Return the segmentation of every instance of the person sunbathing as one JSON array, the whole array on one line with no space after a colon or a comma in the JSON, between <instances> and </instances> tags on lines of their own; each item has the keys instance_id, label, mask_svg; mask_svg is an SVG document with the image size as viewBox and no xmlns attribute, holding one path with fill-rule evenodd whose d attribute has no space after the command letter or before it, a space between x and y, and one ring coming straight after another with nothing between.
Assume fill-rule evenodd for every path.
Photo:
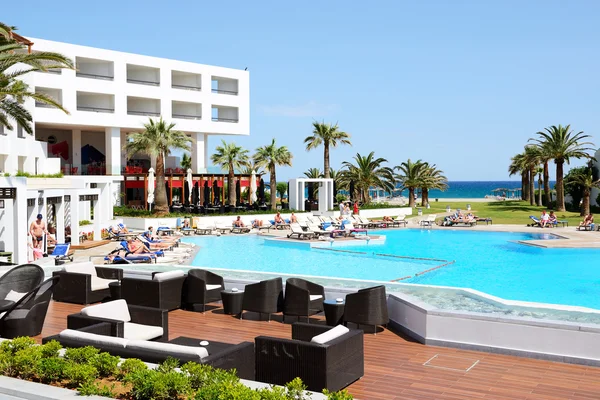
<instances>
[{"instance_id":1,"label":"person sunbathing","mask_svg":"<svg viewBox=\"0 0 600 400\"><path fill-rule=\"evenodd\" d=\"M589 213L579 225L579 227L586 227L590 225L595 222L594 221L593 214Z\"/></svg>"},{"instance_id":2,"label":"person sunbathing","mask_svg":"<svg viewBox=\"0 0 600 400\"><path fill-rule=\"evenodd\" d=\"M554 212L555 211L550 211L549 216L548 224L549 226L553 226L557 224L557 218Z\"/></svg>"},{"instance_id":3,"label":"person sunbathing","mask_svg":"<svg viewBox=\"0 0 600 400\"><path fill-rule=\"evenodd\" d=\"M160 236L154 235L153 226L149 226L147 231L144 232L142 236L150 242L155 243L167 243L171 244L171 245L176 243L179 242L179 239L171 236L165 236L167 235Z\"/></svg>"},{"instance_id":4,"label":"person sunbathing","mask_svg":"<svg viewBox=\"0 0 600 400\"><path fill-rule=\"evenodd\" d=\"M244 227L244 225L243 221L242 221L240 216L237 216L237 219L233 222L233 226L236 227Z\"/></svg>"},{"instance_id":5,"label":"person sunbathing","mask_svg":"<svg viewBox=\"0 0 600 400\"><path fill-rule=\"evenodd\" d=\"M393 222L393 219L392 218L388 216L384 216L382 220L384 222Z\"/></svg>"},{"instance_id":6,"label":"person sunbathing","mask_svg":"<svg viewBox=\"0 0 600 400\"><path fill-rule=\"evenodd\" d=\"M257 220L252 221L252 227L254 228L258 228L263 226L263 221L259 219L255 219Z\"/></svg>"},{"instance_id":7,"label":"person sunbathing","mask_svg":"<svg viewBox=\"0 0 600 400\"><path fill-rule=\"evenodd\" d=\"M542 228L546 227L548 225L549 217L545 210L543 210L540 219L539 226Z\"/></svg>"},{"instance_id":8,"label":"person sunbathing","mask_svg":"<svg viewBox=\"0 0 600 400\"><path fill-rule=\"evenodd\" d=\"M290 218L290 223L296 223L298 222L297 218L292 211Z\"/></svg>"},{"instance_id":9,"label":"person sunbathing","mask_svg":"<svg viewBox=\"0 0 600 400\"><path fill-rule=\"evenodd\" d=\"M128 245L128 249L130 253L135 254L151 253L150 249L147 248L144 244L144 243L139 240L135 239L129 239L127 243Z\"/></svg>"},{"instance_id":10,"label":"person sunbathing","mask_svg":"<svg viewBox=\"0 0 600 400\"><path fill-rule=\"evenodd\" d=\"M128 229L127 228L124 224L120 223L115 227L113 227L113 232L118 235L119 234L129 233Z\"/></svg>"},{"instance_id":11,"label":"person sunbathing","mask_svg":"<svg viewBox=\"0 0 600 400\"><path fill-rule=\"evenodd\" d=\"M281 216L279 211L276 215L274 221L276 225L283 224L285 224L285 222L283 218Z\"/></svg>"}]
</instances>

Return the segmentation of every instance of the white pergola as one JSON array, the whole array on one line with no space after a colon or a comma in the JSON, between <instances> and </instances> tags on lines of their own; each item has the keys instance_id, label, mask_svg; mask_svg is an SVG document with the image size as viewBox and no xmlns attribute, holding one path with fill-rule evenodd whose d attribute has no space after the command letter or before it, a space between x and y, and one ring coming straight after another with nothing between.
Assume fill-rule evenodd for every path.
<instances>
[{"instance_id":1,"label":"white pergola","mask_svg":"<svg viewBox=\"0 0 600 400\"><path fill-rule=\"evenodd\" d=\"M319 179L301 178L289 179L289 201L290 209L305 211L305 203L306 199L305 194L305 188L307 183L314 183L318 184L318 213L324 213L332 209L333 209L334 199L334 184L333 179L317 178Z\"/></svg>"}]
</instances>

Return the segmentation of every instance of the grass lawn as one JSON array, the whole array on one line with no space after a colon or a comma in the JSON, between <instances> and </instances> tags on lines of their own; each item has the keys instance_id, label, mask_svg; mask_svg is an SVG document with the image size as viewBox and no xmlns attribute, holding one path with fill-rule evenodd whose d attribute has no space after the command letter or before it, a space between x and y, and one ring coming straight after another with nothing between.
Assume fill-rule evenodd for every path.
<instances>
[{"instance_id":1,"label":"grass lawn","mask_svg":"<svg viewBox=\"0 0 600 400\"><path fill-rule=\"evenodd\" d=\"M532 206L527 202L523 201L504 201L502 202L479 202L471 203L472 213L479 217L486 218L484 217L492 218L494 224L508 224L525 225L531 222L528 216L533 215L539 218L544 207ZM453 212L458 208L466 213L466 202L445 202L441 198L439 202L430 203L431 209L422 208L423 214L441 214L446 212L446 206L450 206ZM567 212L556 212L557 220L565 220L569 221L569 226L577 226L583 218L579 216L579 212ZM412 215L416 215L416 210Z\"/></svg>"}]
</instances>

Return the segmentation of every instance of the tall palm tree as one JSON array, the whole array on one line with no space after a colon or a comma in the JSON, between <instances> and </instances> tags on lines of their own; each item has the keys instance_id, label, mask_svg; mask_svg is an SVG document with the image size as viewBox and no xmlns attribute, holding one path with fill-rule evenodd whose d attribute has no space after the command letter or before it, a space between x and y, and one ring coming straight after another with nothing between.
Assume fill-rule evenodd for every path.
<instances>
[{"instance_id":1,"label":"tall palm tree","mask_svg":"<svg viewBox=\"0 0 600 400\"><path fill-rule=\"evenodd\" d=\"M342 144L351 145L350 135L344 131L340 131L337 123L334 125L323 122L313 121L313 135L305 138L304 142L306 145L306 152L319 147L322 143L324 147L324 167L323 172L324 178L330 178L330 147L336 147Z\"/></svg>"},{"instance_id":2,"label":"tall palm tree","mask_svg":"<svg viewBox=\"0 0 600 400\"><path fill-rule=\"evenodd\" d=\"M316 168L312 167L314 168L310 168L306 171L304 173L305 176L310 179L315 179L322 178L323 176L322 172L318 169L320 168ZM313 199L317 197L318 191L318 185L312 185L312 197Z\"/></svg>"},{"instance_id":3,"label":"tall palm tree","mask_svg":"<svg viewBox=\"0 0 600 400\"><path fill-rule=\"evenodd\" d=\"M436 189L444 191L448 188L447 179L442 170L438 169L436 165L429 165L425 162L425 167L421 175L422 204L422 205L426 205L429 201L429 190Z\"/></svg>"},{"instance_id":4,"label":"tall palm tree","mask_svg":"<svg viewBox=\"0 0 600 400\"><path fill-rule=\"evenodd\" d=\"M248 155L248 150L236 145L234 142L228 143L222 140L222 146L217 146L215 150L215 154L211 155L211 160L213 164L220 165L223 169L228 171L228 195L229 205L234 207L237 206L236 201L236 186L234 181L235 169L239 169L243 166L247 165L249 160Z\"/></svg>"},{"instance_id":5,"label":"tall palm tree","mask_svg":"<svg viewBox=\"0 0 600 400\"><path fill-rule=\"evenodd\" d=\"M571 178L570 183L572 184L579 185L582 189L582 204L580 212L581 217L590 213L590 197L592 188L600 188L600 180L594 180L592 170L589 168L583 172L575 175Z\"/></svg>"},{"instance_id":6,"label":"tall palm tree","mask_svg":"<svg viewBox=\"0 0 600 400\"><path fill-rule=\"evenodd\" d=\"M511 158L511 163L508 168L509 176L520 174L521 176L521 187L522 199L529 202L529 171L526 165L525 161L525 157L524 153L519 153Z\"/></svg>"},{"instance_id":7,"label":"tall palm tree","mask_svg":"<svg viewBox=\"0 0 600 400\"><path fill-rule=\"evenodd\" d=\"M536 173L538 177L538 194L537 203L538 207L543 205L542 196L542 188L544 181L543 182L544 167L540 167L538 166L535 172L537 172ZM550 203L545 203L548 204Z\"/></svg>"},{"instance_id":8,"label":"tall palm tree","mask_svg":"<svg viewBox=\"0 0 600 400\"><path fill-rule=\"evenodd\" d=\"M355 186L355 190L359 192L361 201L366 203L370 201L369 190L371 187L380 188L390 192L394 189L394 175L392 169L382 165L388 161L383 158L375 158L373 151L365 157L358 153L353 158L355 163L346 161L342 164L341 179L344 184L349 185L352 181Z\"/></svg>"},{"instance_id":9,"label":"tall palm tree","mask_svg":"<svg viewBox=\"0 0 600 400\"><path fill-rule=\"evenodd\" d=\"M187 154L188 153L183 153L182 158L180 164L182 169L186 171L192 168L192 160L191 155Z\"/></svg>"},{"instance_id":10,"label":"tall palm tree","mask_svg":"<svg viewBox=\"0 0 600 400\"><path fill-rule=\"evenodd\" d=\"M409 193L409 206L414 208L415 204L414 195L417 188L421 187L421 177L422 173L427 167L427 163L425 163L420 160L413 162L409 159L408 160L393 168L399 171L395 178L402 183L402 189L408 189Z\"/></svg>"},{"instance_id":11,"label":"tall palm tree","mask_svg":"<svg viewBox=\"0 0 600 400\"><path fill-rule=\"evenodd\" d=\"M270 178L270 185L271 209L276 211L276 198L277 194L275 189L276 187L276 166L291 166L293 156L286 146L277 147L275 139L272 139L271 144L259 147L253 157L254 161L258 166L263 167L269 170Z\"/></svg>"},{"instance_id":12,"label":"tall palm tree","mask_svg":"<svg viewBox=\"0 0 600 400\"><path fill-rule=\"evenodd\" d=\"M529 175L528 179L529 185L529 197L530 205L533 205L535 202L535 186L536 170L540 163L540 152L539 147L529 145L525 146L524 157L524 162L527 168Z\"/></svg>"},{"instance_id":13,"label":"tall palm tree","mask_svg":"<svg viewBox=\"0 0 600 400\"><path fill-rule=\"evenodd\" d=\"M158 215L163 215L169 213L169 206L167 201L164 175L165 171L164 164L165 159L173 149L180 149L186 151L191 151L191 144L192 140L183 132L175 130L175 123L166 123L161 116L160 119L156 121L150 118L148 123L144 124L144 132L133 132L128 135L128 139L124 148L129 158L138 153L146 154L152 157L156 157L156 168L155 211Z\"/></svg>"},{"instance_id":14,"label":"tall palm tree","mask_svg":"<svg viewBox=\"0 0 600 400\"><path fill-rule=\"evenodd\" d=\"M259 177L265 174L264 170L262 170L262 167L256 164L254 160L250 159L249 159L246 165L241 167L241 173L245 175L251 175L253 171L254 171L257 177Z\"/></svg>"},{"instance_id":15,"label":"tall palm tree","mask_svg":"<svg viewBox=\"0 0 600 400\"><path fill-rule=\"evenodd\" d=\"M571 130L570 125L563 126L559 125L546 128L543 131L537 132L538 137L530 139L546 149L548 158L554 159L556 167L556 207L558 211L565 211L564 192L564 163L569 164L571 158L591 158L589 152L594 150L589 146L593 146L592 142L584 142L583 140L591 137L582 131L575 133Z\"/></svg>"},{"instance_id":16,"label":"tall palm tree","mask_svg":"<svg viewBox=\"0 0 600 400\"><path fill-rule=\"evenodd\" d=\"M550 205L551 199L550 185L549 178L549 162L552 158L552 157L546 146L540 143L536 144L539 150L539 160L543 165L543 178L544 198L546 206Z\"/></svg>"},{"instance_id":17,"label":"tall palm tree","mask_svg":"<svg viewBox=\"0 0 600 400\"><path fill-rule=\"evenodd\" d=\"M31 135L33 133L31 113L22 105L26 99L33 99L37 102L44 103L68 113L65 108L50 96L32 91L20 78L33 71L45 71L52 69L74 68L72 61L62 54L51 52L37 52L27 53L25 44L19 42L13 36L15 28L0 22L0 125L12 130L14 125L10 122L15 122Z\"/></svg>"}]
</instances>

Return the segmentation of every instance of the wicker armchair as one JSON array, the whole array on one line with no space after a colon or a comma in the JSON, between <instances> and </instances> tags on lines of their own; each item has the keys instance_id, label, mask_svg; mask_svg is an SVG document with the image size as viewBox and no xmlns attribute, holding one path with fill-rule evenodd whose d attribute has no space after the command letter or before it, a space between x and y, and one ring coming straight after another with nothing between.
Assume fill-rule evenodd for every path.
<instances>
[{"instance_id":1,"label":"wicker armchair","mask_svg":"<svg viewBox=\"0 0 600 400\"><path fill-rule=\"evenodd\" d=\"M0 299L5 299L11 291L23 294L30 292L42 283L44 279L44 272L42 268L34 264L23 264L13 268L0 277ZM7 302L7 307L13 305Z\"/></svg>"},{"instance_id":2,"label":"wicker armchair","mask_svg":"<svg viewBox=\"0 0 600 400\"><path fill-rule=\"evenodd\" d=\"M54 295L53 297L55 301L72 303L85 305L100 302L110 298L110 291L107 284L111 281L120 281L123 277L123 270L119 268L97 267L90 263L85 263L90 265L82 267L80 271L77 271L77 263L64 267L70 270L55 271L52 275L60 278L59 282L54 289ZM96 288L96 282L103 282L102 288Z\"/></svg>"},{"instance_id":3,"label":"wicker armchair","mask_svg":"<svg viewBox=\"0 0 600 400\"><path fill-rule=\"evenodd\" d=\"M359 325L373 325L376 333L376 325L386 325L389 321L387 305L387 298L384 285L363 289L355 293L346 295L344 314L343 320L345 325L348 321Z\"/></svg>"},{"instance_id":4,"label":"wicker armchair","mask_svg":"<svg viewBox=\"0 0 600 400\"><path fill-rule=\"evenodd\" d=\"M325 295L323 286L311 282L300 278L291 278L286 280L285 295L283 313L285 322L285 316L294 316L298 317L303 316L307 317L308 323L310 320L309 316L317 313L323 311L323 302Z\"/></svg>"},{"instance_id":5,"label":"wicker armchair","mask_svg":"<svg viewBox=\"0 0 600 400\"><path fill-rule=\"evenodd\" d=\"M7 338L13 338L21 336L36 336L41 333L52 294L53 287L57 284L59 277L54 277L45 281L29 292L19 300L7 311L0 316L0 337Z\"/></svg>"},{"instance_id":6,"label":"wicker armchair","mask_svg":"<svg viewBox=\"0 0 600 400\"><path fill-rule=\"evenodd\" d=\"M221 300L221 291L224 290L224 282L223 277L208 271L199 269L188 270L188 274L183 287L183 297L182 301L184 309L195 311L197 310L197 305L202 305L202 312L205 312L205 305L210 302Z\"/></svg>"},{"instance_id":7,"label":"wicker armchair","mask_svg":"<svg viewBox=\"0 0 600 400\"><path fill-rule=\"evenodd\" d=\"M133 278L123 278L121 282L121 298L126 300L128 304L170 310L181 308L183 286L186 279L185 275L170 278L162 280L156 278L158 274L155 273L152 280Z\"/></svg>"},{"instance_id":8,"label":"wicker armchair","mask_svg":"<svg viewBox=\"0 0 600 400\"><path fill-rule=\"evenodd\" d=\"M274 278L274 279L262 281L257 283L246 285L244 291L242 310L240 314L240 319L242 319L243 310L257 312L261 314L265 313L268 314L268 319L270 322L270 314L282 311L284 299L282 278Z\"/></svg>"},{"instance_id":9,"label":"wicker armchair","mask_svg":"<svg viewBox=\"0 0 600 400\"><path fill-rule=\"evenodd\" d=\"M301 378L309 390L321 392L324 388L334 392L344 388L364 375L364 353L363 332L359 330L351 330L345 334L324 344L310 343L312 337L332 329L322 325L295 323L292 326L292 339L286 339L260 336L255 338L256 381L279 385L283 385L297 377Z\"/></svg>"}]
</instances>

